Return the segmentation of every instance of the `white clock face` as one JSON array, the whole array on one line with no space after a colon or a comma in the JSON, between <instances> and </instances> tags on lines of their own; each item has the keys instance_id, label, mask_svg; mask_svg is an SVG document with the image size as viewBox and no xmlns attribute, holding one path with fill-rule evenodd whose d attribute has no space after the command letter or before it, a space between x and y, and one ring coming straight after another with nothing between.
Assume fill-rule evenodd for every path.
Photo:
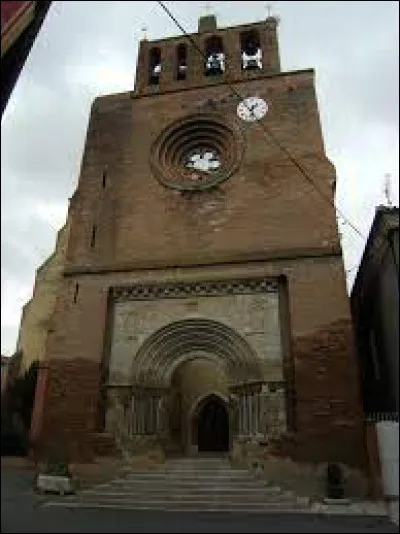
<instances>
[{"instance_id":1,"label":"white clock face","mask_svg":"<svg viewBox=\"0 0 400 534\"><path fill-rule=\"evenodd\" d=\"M248 97L238 104L237 109L237 114L239 118L245 121L249 122L253 122L262 119L266 114L268 110L268 104L262 99L258 97Z\"/></svg>"}]
</instances>

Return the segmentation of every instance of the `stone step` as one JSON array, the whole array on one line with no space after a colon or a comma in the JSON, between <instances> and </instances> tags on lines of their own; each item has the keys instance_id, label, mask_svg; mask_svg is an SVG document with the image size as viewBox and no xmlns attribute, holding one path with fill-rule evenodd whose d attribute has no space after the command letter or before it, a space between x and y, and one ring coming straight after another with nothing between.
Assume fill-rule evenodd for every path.
<instances>
[{"instance_id":1,"label":"stone step","mask_svg":"<svg viewBox=\"0 0 400 534\"><path fill-rule=\"evenodd\" d=\"M178 473L164 472L137 472L133 474L125 475L125 479L132 480L146 479L149 480L158 480L162 479L169 480L191 480L189 479L198 480L226 480L258 480L256 477L246 472L241 473L229 472L223 472L219 473L215 472L209 472L197 471L195 472L182 472Z\"/></svg>"},{"instance_id":2,"label":"stone step","mask_svg":"<svg viewBox=\"0 0 400 534\"><path fill-rule=\"evenodd\" d=\"M167 460L162 470L152 471L134 471L128 468L122 477L84 490L76 495L48 502L46 505L95 508L204 511L240 511L253 512L306 510L309 506L309 499L296 497L292 492L283 491L278 487L270 484L246 470L233 468L226 458L207 458L181 458Z\"/></svg>"},{"instance_id":3,"label":"stone step","mask_svg":"<svg viewBox=\"0 0 400 534\"><path fill-rule=\"evenodd\" d=\"M99 501L97 498L92 501L84 500L67 501L66 499L58 501L51 501L43 504L46 506L78 507L83 508L104 508L127 509L136 510L140 509L177 511L181 510L188 511L218 511L241 512L266 512L299 511L308 509L308 503L294 502L265 502L261 503L247 502L243 505L238 503L222 502L216 502L204 500L192 501L155 500L151 501L139 500L134 503L130 502L124 502L119 499L111 499Z\"/></svg>"},{"instance_id":4,"label":"stone step","mask_svg":"<svg viewBox=\"0 0 400 534\"><path fill-rule=\"evenodd\" d=\"M190 463L166 463L163 465L167 468L176 469L229 469L245 471L245 469L241 469L240 467L234 466L228 463L220 463L212 464L206 463L202 464Z\"/></svg>"},{"instance_id":5,"label":"stone step","mask_svg":"<svg viewBox=\"0 0 400 534\"><path fill-rule=\"evenodd\" d=\"M170 465L176 467L182 467L189 466L202 468L207 467L232 467L231 463L227 461L221 462L222 461L214 462L210 462L209 460L205 460L203 461L184 461L186 462L178 461L170 461L165 462L165 465Z\"/></svg>"},{"instance_id":6,"label":"stone step","mask_svg":"<svg viewBox=\"0 0 400 534\"><path fill-rule=\"evenodd\" d=\"M203 497L205 499L219 499L235 501L238 500L256 499L256 498L264 500L279 499L283 501L294 500L293 495L274 491L259 490L255 489L232 491L227 492L223 489L214 489L210 491L193 490L189 492L179 491L169 492L155 488L147 489L146 491L134 489L120 491L111 488L99 490L94 489L90 490L86 490L79 495L83 498L94 496L98 496L99 498L111 496L125 498L137 498L144 497L148 498L163 497L167 499L190 499Z\"/></svg>"},{"instance_id":7,"label":"stone step","mask_svg":"<svg viewBox=\"0 0 400 534\"><path fill-rule=\"evenodd\" d=\"M165 465L162 471L175 472L173 473L184 472L203 472L201 471L210 472L231 472L244 473L249 472L246 470L232 467L228 465L210 466L194 466L189 464L182 466L175 466Z\"/></svg>"},{"instance_id":8,"label":"stone step","mask_svg":"<svg viewBox=\"0 0 400 534\"><path fill-rule=\"evenodd\" d=\"M131 479L124 481L115 481L115 485L149 484L157 485L161 484L172 487L183 484L189 486L203 486L224 485L228 487L240 487L243 483L247 486L252 485L259 487L263 487L267 485L265 481L259 480L254 481L250 479L243 479L241 480L233 477L217 478L193 478L195 477L187 478L182 477L181 479L176 478L172 480L171 479L153 478L154 479L142 478Z\"/></svg>"},{"instance_id":9,"label":"stone step","mask_svg":"<svg viewBox=\"0 0 400 534\"><path fill-rule=\"evenodd\" d=\"M242 471L239 469L220 468L214 469L197 469L192 467L178 468L173 468L169 467L159 472L161 472L167 475L174 475L178 476L183 475L191 475L196 476L200 474L213 476L214 475L228 475L230 474L240 476L249 476L249 471Z\"/></svg>"},{"instance_id":10,"label":"stone step","mask_svg":"<svg viewBox=\"0 0 400 534\"><path fill-rule=\"evenodd\" d=\"M197 467L202 469L206 467L232 467L232 465L229 461L225 461L211 462L208 459L203 461L166 461L164 465L168 465L176 467L183 467L188 466Z\"/></svg>"},{"instance_id":11,"label":"stone step","mask_svg":"<svg viewBox=\"0 0 400 534\"><path fill-rule=\"evenodd\" d=\"M247 489L264 490L269 492L280 491L280 487L269 485L263 481L241 481L240 484L223 482L214 480L198 482L199 481L193 480L187 481L177 480L173 482L162 480L155 485L153 481L143 480L139 480L129 481L119 480L95 486L98 490L113 488L116 490L122 490L132 488L136 488L141 491L143 491L147 488L163 488L169 491L172 489L175 491L181 488L186 491L191 491L197 489L201 489L205 491L211 491L216 488L220 488L226 491L240 491L242 488L245 492Z\"/></svg>"},{"instance_id":12,"label":"stone step","mask_svg":"<svg viewBox=\"0 0 400 534\"><path fill-rule=\"evenodd\" d=\"M283 498L280 496L270 497L266 498L262 496L238 496L234 498L230 496L225 497L221 495L214 496L198 495L183 495L169 496L165 494L143 495L138 494L134 495L114 495L112 494L100 495L95 494L83 496L75 500L81 502L104 502L113 501L128 504L135 504L138 502L144 502L151 503L155 502L178 503L195 503L199 502L206 503L217 503L235 506L274 504L309 505L306 503L289 498Z\"/></svg>"},{"instance_id":13,"label":"stone step","mask_svg":"<svg viewBox=\"0 0 400 534\"><path fill-rule=\"evenodd\" d=\"M207 462L222 463L230 463L229 454L213 455L211 454L209 455L183 456L166 458L166 462L169 463L201 463Z\"/></svg>"}]
</instances>

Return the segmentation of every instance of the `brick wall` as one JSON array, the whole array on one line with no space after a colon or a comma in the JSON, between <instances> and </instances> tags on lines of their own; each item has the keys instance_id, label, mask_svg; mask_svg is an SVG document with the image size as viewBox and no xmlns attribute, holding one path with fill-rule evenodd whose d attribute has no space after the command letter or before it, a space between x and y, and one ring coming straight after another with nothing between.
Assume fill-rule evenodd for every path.
<instances>
[{"instance_id":1,"label":"brick wall","mask_svg":"<svg viewBox=\"0 0 400 534\"><path fill-rule=\"evenodd\" d=\"M71 428L76 435L75 441L87 442L89 434L96 430L97 415L96 410L100 400L100 376L108 354L106 319L108 310L107 291L109 286L151 282L204 280L250 276L286 276L288 280L288 304L290 324L285 325L289 354L285 356L293 378L294 388L290 397L288 409L293 411L294 438L279 445L280 452L305 461L323 461L329 458L358 465L364 461L364 452L361 410L358 394L358 377L352 347L352 338L348 302L345 292L343 266L340 258L311 259L276 261L220 266L123 273L72 276L65 279L63 292L59 298L52 329L48 341L48 349L54 363L53 378L59 386L54 385L47 393L42 437L45 441L62 425L68 425L67 421L72 420ZM77 282L80 286L79 298L73 303L73 288Z\"/></svg>"},{"instance_id":2,"label":"brick wall","mask_svg":"<svg viewBox=\"0 0 400 534\"><path fill-rule=\"evenodd\" d=\"M93 436L96 432L97 408L100 379L99 365L80 359L62 360L52 359L48 362L46 386L44 390L45 400L44 407L41 417L40 436L36 436L35 449L36 456L58 456L62 458L66 456L71 459L90 460L93 456Z\"/></svg>"},{"instance_id":3,"label":"brick wall","mask_svg":"<svg viewBox=\"0 0 400 534\"><path fill-rule=\"evenodd\" d=\"M94 430L102 376L106 376L110 326L108 293L111 286L149 282L209 280L257 276L285 277L287 284L286 318L282 330L286 362L285 375L290 383L288 401L294 433L292 440L279 444L280 450L297 458L312 459L336 459L350 463L362 463L364 456L357 373L353 351L349 307L334 208L328 205L275 144L256 124L244 124L236 119L236 103L225 84L214 81L199 87L190 87L177 91L171 86L166 93L146 94L140 91L96 99L92 108L78 188L70 205L71 230L68 244L65 277L58 297L49 332L46 351L51 364L50 386L45 400L42 439L45 443L62 423L70 429L77 451ZM187 115L200 112L200 103L208 99L216 99L216 113L239 128L245 144L240 168L226 181L206 192L183 193L160 185L152 172L150 162L152 145L165 127ZM265 125L312 176L320 190L331 196L335 172L324 151L312 69L272 76L258 75L235 83L235 88L246 96L257 94L270 103Z\"/></svg>"},{"instance_id":4,"label":"brick wall","mask_svg":"<svg viewBox=\"0 0 400 534\"><path fill-rule=\"evenodd\" d=\"M240 169L228 180L210 192L185 194L163 187L154 177L150 168L150 147L162 130L172 122L190 113L197 113L196 102L213 97L227 96L229 92L224 85L176 93L130 99L129 94L96 100L92 112L79 184L72 208L73 214L67 261L69 267L107 266L111 269L191 265L252 260L308 250L321 252L339 250L334 210L315 191L274 143L265 139L262 131L255 125L240 124L245 141L245 150ZM267 125L286 147L290 149L304 167L311 172L318 186L330 196L334 169L324 155L312 71L298 73L237 84L237 90L263 95L271 103ZM230 99L219 109L222 114L235 120L236 100ZM92 226L96 226L96 244L91 248ZM107 180L104 188L102 177L107 166Z\"/></svg>"}]
</instances>

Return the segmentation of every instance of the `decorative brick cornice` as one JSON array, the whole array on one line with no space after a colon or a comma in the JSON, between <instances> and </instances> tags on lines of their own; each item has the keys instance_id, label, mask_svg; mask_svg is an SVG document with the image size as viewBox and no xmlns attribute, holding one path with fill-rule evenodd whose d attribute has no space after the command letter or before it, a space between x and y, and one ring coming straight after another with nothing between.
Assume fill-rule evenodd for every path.
<instances>
[{"instance_id":1,"label":"decorative brick cornice","mask_svg":"<svg viewBox=\"0 0 400 534\"><path fill-rule=\"evenodd\" d=\"M268 278L255 278L253 279L243 279L214 281L165 283L161 284L140 284L132 286L117 286L112 289L112 297L117 301L134 300L138 299L143 300L147 300L163 298L179 298L191 296L210 296L257 293L276 293L278 290L278 284L277 280Z\"/></svg>"},{"instance_id":2,"label":"decorative brick cornice","mask_svg":"<svg viewBox=\"0 0 400 534\"><path fill-rule=\"evenodd\" d=\"M190 269L204 267L226 267L260 265L270 262L280 263L285 262L314 260L325 261L342 261L342 254L340 246L336 245L326 247L276 250L265 252L258 251L253 253L246 253L234 258L223 258L219 261L198 260L196 263L182 263L178 261L171 261L167 264L164 260L156 261L158 260L145 260L138 262L117 263L98 265L78 264L66 266L63 274L66 278L70 276L100 274L98 275L126 272L136 272L136 273L152 271L164 271L174 269Z\"/></svg>"}]
</instances>

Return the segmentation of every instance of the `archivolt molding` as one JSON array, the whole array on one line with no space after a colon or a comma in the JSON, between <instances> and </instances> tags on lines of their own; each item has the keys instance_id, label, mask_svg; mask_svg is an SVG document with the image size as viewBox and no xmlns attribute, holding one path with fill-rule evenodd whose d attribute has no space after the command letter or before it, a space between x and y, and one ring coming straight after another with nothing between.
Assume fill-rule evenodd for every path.
<instances>
[{"instance_id":1,"label":"archivolt molding","mask_svg":"<svg viewBox=\"0 0 400 534\"><path fill-rule=\"evenodd\" d=\"M190 358L196 350L213 355L217 364L221 362L226 370L228 377L232 383L262 380L262 372L260 362L257 355L244 338L231 328L219 322L206 319L191 318L169 324L152 334L141 346L134 358L134 373L132 379L133 384L145 384L149 386L168 386L177 361L182 362Z\"/></svg>"}]
</instances>

